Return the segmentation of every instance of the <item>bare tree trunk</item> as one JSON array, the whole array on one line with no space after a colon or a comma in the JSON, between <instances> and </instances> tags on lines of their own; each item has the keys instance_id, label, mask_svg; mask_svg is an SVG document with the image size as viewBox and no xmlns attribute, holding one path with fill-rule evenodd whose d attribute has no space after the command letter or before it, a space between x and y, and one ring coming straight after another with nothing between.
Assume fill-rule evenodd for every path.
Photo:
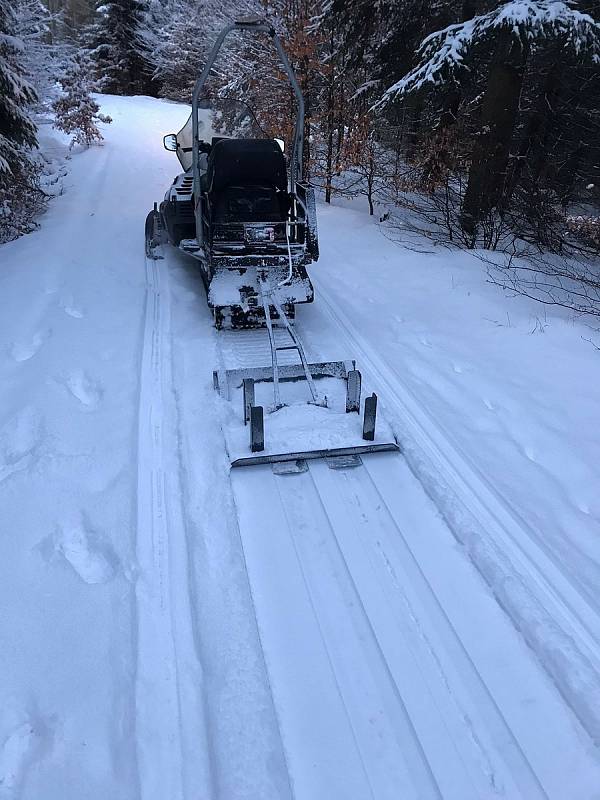
<instances>
[{"instance_id":1,"label":"bare tree trunk","mask_svg":"<svg viewBox=\"0 0 600 800\"><path fill-rule=\"evenodd\" d=\"M528 52L525 46L513 38L510 32L502 33L497 53L490 67L488 83L482 104L480 132L475 142L467 187L462 205L461 224L466 233L471 236L475 234L477 225L486 214L497 205L503 195L511 140L518 112L519 101Z\"/></svg>"},{"instance_id":2,"label":"bare tree trunk","mask_svg":"<svg viewBox=\"0 0 600 800\"><path fill-rule=\"evenodd\" d=\"M372 216L374 213L373 190L374 186L375 170L375 163L374 158L371 154L369 157L369 162L367 178L367 182L368 192L367 194L369 206L369 214Z\"/></svg>"},{"instance_id":3,"label":"bare tree trunk","mask_svg":"<svg viewBox=\"0 0 600 800\"><path fill-rule=\"evenodd\" d=\"M327 103L327 140L326 163L326 179L325 202L331 203L333 170L333 153L334 127L335 67L331 58L331 67L328 80ZM330 36L329 47L329 54L333 57L334 49L334 37L332 28Z\"/></svg>"}]
</instances>

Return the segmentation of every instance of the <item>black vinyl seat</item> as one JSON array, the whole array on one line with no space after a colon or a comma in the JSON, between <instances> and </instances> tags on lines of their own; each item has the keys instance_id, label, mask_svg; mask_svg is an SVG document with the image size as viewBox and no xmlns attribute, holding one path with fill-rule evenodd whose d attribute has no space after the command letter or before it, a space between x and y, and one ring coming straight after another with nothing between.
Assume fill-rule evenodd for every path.
<instances>
[{"instance_id":1,"label":"black vinyl seat","mask_svg":"<svg viewBox=\"0 0 600 800\"><path fill-rule=\"evenodd\" d=\"M214 194L213 213L212 217L214 222L222 224L246 222L286 222L290 204L288 192L279 191L270 186L230 186Z\"/></svg>"},{"instance_id":2,"label":"black vinyl seat","mask_svg":"<svg viewBox=\"0 0 600 800\"><path fill-rule=\"evenodd\" d=\"M203 180L207 192L212 221L221 224L244 222L285 222L291 205L287 187L287 172L284 156L278 144L274 140L252 139L222 139L213 144L208 161L208 168Z\"/></svg>"},{"instance_id":3,"label":"black vinyl seat","mask_svg":"<svg viewBox=\"0 0 600 800\"><path fill-rule=\"evenodd\" d=\"M230 186L270 186L281 191L287 190L287 172L284 156L279 146L274 140L256 139L220 139L212 146L208 161L207 178L207 186L210 193L219 192Z\"/></svg>"}]
</instances>

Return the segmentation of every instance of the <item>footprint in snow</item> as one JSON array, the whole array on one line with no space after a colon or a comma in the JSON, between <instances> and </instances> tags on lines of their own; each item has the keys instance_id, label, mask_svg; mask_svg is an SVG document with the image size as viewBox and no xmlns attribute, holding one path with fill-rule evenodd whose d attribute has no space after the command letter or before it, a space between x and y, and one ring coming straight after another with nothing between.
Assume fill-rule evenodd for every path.
<instances>
[{"instance_id":1,"label":"footprint in snow","mask_svg":"<svg viewBox=\"0 0 600 800\"><path fill-rule=\"evenodd\" d=\"M0 430L0 482L17 472L31 468L39 456L44 439L43 424L42 419L38 412L31 407L26 407L12 417Z\"/></svg>"},{"instance_id":2,"label":"footprint in snow","mask_svg":"<svg viewBox=\"0 0 600 800\"><path fill-rule=\"evenodd\" d=\"M462 364L458 362L451 362L453 371L457 374L461 374L468 373L473 371L473 366L470 364Z\"/></svg>"},{"instance_id":3,"label":"footprint in snow","mask_svg":"<svg viewBox=\"0 0 600 800\"><path fill-rule=\"evenodd\" d=\"M62 307L66 314L72 317L77 319L81 319L84 317L84 313L80 309L73 305L66 305Z\"/></svg>"},{"instance_id":4,"label":"footprint in snow","mask_svg":"<svg viewBox=\"0 0 600 800\"><path fill-rule=\"evenodd\" d=\"M80 319L84 317L84 313L77 305L74 301L72 295L68 294L61 298L60 302L60 306L65 313L73 318Z\"/></svg>"},{"instance_id":5,"label":"footprint in snow","mask_svg":"<svg viewBox=\"0 0 600 800\"><path fill-rule=\"evenodd\" d=\"M70 374L66 381L66 385L72 395L84 405L88 407L96 407L102 398L102 388L99 384L88 377L84 372L77 371Z\"/></svg>"},{"instance_id":6,"label":"footprint in snow","mask_svg":"<svg viewBox=\"0 0 600 800\"><path fill-rule=\"evenodd\" d=\"M11 356L15 361L20 362L27 361L35 355L50 335L50 331L40 331L35 333L33 337L29 340L20 342L13 343L11 350Z\"/></svg>"},{"instance_id":7,"label":"footprint in snow","mask_svg":"<svg viewBox=\"0 0 600 800\"><path fill-rule=\"evenodd\" d=\"M92 530L83 517L79 517L64 525L56 537L55 544L55 549L70 565L84 582L88 584L102 584L108 581L114 576L118 559L107 543L103 542L96 532Z\"/></svg>"},{"instance_id":8,"label":"footprint in snow","mask_svg":"<svg viewBox=\"0 0 600 800\"><path fill-rule=\"evenodd\" d=\"M29 719L22 721L10 730L0 747L0 800L15 800L20 794L20 790L23 779L28 767L38 754L43 740L42 731L38 731L33 723Z\"/></svg>"}]
</instances>

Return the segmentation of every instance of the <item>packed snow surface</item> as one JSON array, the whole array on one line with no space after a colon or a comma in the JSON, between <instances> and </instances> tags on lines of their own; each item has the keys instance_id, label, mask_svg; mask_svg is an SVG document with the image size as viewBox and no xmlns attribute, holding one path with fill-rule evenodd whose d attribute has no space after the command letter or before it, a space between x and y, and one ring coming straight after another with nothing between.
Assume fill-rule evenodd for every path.
<instances>
[{"instance_id":1,"label":"packed snow surface","mask_svg":"<svg viewBox=\"0 0 600 800\"><path fill-rule=\"evenodd\" d=\"M215 332L195 261L167 248L164 261L146 262L143 245L144 217L177 173L177 159L162 149L162 136L183 126L190 108L152 99L101 97L102 110L114 118L103 145L75 155L38 231L0 248L0 605L0 800L176 800L296 798L300 800L531 798L590 800L600 797L600 485L600 362L583 323L504 294L486 282L480 262L463 252L416 252L392 243L360 207L319 207L322 259L311 268L316 303L298 309L296 327L311 361L355 359L402 451L363 456L361 465L334 469L319 459L297 474L278 475L267 465L230 470L225 438L229 411L213 389L212 371L270 363L265 332ZM297 404L267 416L277 426L303 409ZM325 410L310 406L307 427Z\"/></svg>"}]
</instances>

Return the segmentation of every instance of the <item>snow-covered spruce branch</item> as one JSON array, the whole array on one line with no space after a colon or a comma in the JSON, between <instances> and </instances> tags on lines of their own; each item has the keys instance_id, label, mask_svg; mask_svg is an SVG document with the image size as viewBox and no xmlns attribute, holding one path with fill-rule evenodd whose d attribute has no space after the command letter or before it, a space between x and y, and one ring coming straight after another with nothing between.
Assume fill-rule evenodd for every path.
<instances>
[{"instance_id":1,"label":"snow-covered spruce branch","mask_svg":"<svg viewBox=\"0 0 600 800\"><path fill-rule=\"evenodd\" d=\"M561 0L513 0L492 11L473 18L463 23L451 25L426 37L417 51L419 62L417 66L388 89L375 107L380 107L391 101L424 88L438 86L447 81L458 82L463 74L469 71L468 58L476 48L494 35L502 31L510 33L515 39L524 44L544 40L559 40L564 47L572 48L577 55L586 57L595 63L600 63L600 25L590 16L570 7L568 3Z\"/></svg>"}]
</instances>

